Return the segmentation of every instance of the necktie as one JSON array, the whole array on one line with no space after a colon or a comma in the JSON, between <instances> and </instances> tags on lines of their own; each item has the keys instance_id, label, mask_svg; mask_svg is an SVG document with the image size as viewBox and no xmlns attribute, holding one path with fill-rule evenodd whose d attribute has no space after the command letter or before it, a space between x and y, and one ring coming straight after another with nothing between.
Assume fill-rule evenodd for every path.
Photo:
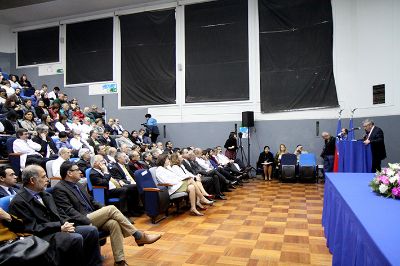
<instances>
[{"instance_id":1,"label":"necktie","mask_svg":"<svg viewBox=\"0 0 400 266\"><path fill-rule=\"evenodd\" d=\"M9 190L10 195L15 195L16 194L15 190L11 187L7 190Z\"/></svg>"},{"instance_id":2,"label":"necktie","mask_svg":"<svg viewBox=\"0 0 400 266\"><path fill-rule=\"evenodd\" d=\"M88 201L81 191L80 190L78 186L76 185L74 185L75 190L77 191L79 196L80 196L81 200L85 207L88 212L92 212L93 210Z\"/></svg>"},{"instance_id":3,"label":"necktie","mask_svg":"<svg viewBox=\"0 0 400 266\"><path fill-rule=\"evenodd\" d=\"M136 183L130 174L125 165L123 167L124 174L125 172L126 177L131 184L135 184Z\"/></svg>"},{"instance_id":4,"label":"necktie","mask_svg":"<svg viewBox=\"0 0 400 266\"><path fill-rule=\"evenodd\" d=\"M40 197L40 193L36 193L34 196L42 205L46 207L41 196Z\"/></svg>"}]
</instances>

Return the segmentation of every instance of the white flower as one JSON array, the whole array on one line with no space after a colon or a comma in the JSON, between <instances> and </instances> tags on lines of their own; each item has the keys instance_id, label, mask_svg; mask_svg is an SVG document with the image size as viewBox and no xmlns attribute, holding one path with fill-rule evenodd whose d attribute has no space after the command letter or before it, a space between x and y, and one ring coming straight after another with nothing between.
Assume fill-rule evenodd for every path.
<instances>
[{"instance_id":1,"label":"white flower","mask_svg":"<svg viewBox=\"0 0 400 266\"><path fill-rule=\"evenodd\" d=\"M392 164L390 163L388 164L391 169L396 170L400 170L400 164L398 163Z\"/></svg>"},{"instance_id":2,"label":"white flower","mask_svg":"<svg viewBox=\"0 0 400 266\"><path fill-rule=\"evenodd\" d=\"M389 178L389 182L393 184L394 183L398 180L398 176L394 176Z\"/></svg>"},{"instance_id":3,"label":"white flower","mask_svg":"<svg viewBox=\"0 0 400 266\"><path fill-rule=\"evenodd\" d=\"M379 187L379 189L380 193L384 194L388 190L388 186L384 184L381 184Z\"/></svg>"},{"instance_id":4,"label":"white flower","mask_svg":"<svg viewBox=\"0 0 400 266\"><path fill-rule=\"evenodd\" d=\"M386 175L391 177L392 176L393 176L397 173L395 171L389 168L388 168L386 172Z\"/></svg>"}]
</instances>

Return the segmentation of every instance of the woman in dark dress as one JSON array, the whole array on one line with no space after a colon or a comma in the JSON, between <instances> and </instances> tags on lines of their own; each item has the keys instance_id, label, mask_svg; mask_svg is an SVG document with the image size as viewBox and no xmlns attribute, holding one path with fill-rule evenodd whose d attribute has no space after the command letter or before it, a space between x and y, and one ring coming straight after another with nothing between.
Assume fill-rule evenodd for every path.
<instances>
[{"instance_id":1,"label":"woman in dark dress","mask_svg":"<svg viewBox=\"0 0 400 266\"><path fill-rule=\"evenodd\" d=\"M264 149L264 150L261 154L260 152L259 158L257 162L257 168L262 168L263 170L263 175L265 180L272 180L272 172L274 160L274 157L270 150L269 146L265 146Z\"/></svg>"},{"instance_id":2,"label":"woman in dark dress","mask_svg":"<svg viewBox=\"0 0 400 266\"><path fill-rule=\"evenodd\" d=\"M238 147L237 144L237 140L236 133L234 132L230 132L229 138L226 141L224 146L226 150L225 153L225 154L229 159L234 160L236 159L236 155Z\"/></svg>"}]
</instances>

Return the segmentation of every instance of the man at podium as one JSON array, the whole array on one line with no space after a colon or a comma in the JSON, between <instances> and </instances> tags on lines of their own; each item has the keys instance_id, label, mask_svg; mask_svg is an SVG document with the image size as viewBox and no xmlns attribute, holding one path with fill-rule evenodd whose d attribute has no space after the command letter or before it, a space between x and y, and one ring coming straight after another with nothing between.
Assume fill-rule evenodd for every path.
<instances>
[{"instance_id":1,"label":"man at podium","mask_svg":"<svg viewBox=\"0 0 400 266\"><path fill-rule=\"evenodd\" d=\"M367 119L363 121L363 129L364 127L366 133L364 137L364 144L367 145L371 145L372 159L372 172L381 171L381 161L386 158L386 151L384 141L384 134L381 128L375 126L373 121L369 119Z\"/></svg>"}]
</instances>

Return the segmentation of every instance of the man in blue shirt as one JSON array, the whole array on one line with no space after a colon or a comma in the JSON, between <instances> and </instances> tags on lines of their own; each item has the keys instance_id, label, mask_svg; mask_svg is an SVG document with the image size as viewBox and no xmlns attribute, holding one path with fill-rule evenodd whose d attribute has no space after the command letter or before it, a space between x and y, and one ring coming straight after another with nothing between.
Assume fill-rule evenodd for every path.
<instances>
[{"instance_id":1,"label":"man in blue shirt","mask_svg":"<svg viewBox=\"0 0 400 266\"><path fill-rule=\"evenodd\" d=\"M151 114L147 114L145 115L146 121L147 122L143 124L146 128L146 135L148 135L151 139L152 142L155 143L157 142L157 139L160 133L159 132L158 123L157 125L157 120L151 117Z\"/></svg>"}]
</instances>

